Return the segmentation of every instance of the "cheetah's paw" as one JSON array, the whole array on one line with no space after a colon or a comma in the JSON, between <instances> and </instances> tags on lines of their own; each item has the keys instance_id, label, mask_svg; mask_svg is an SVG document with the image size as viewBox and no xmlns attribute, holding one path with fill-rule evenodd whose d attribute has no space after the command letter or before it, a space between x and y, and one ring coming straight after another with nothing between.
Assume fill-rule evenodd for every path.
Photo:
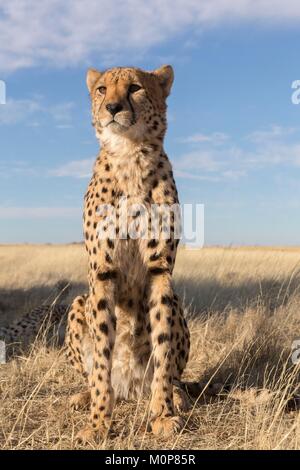
<instances>
[{"instance_id":1,"label":"cheetah's paw","mask_svg":"<svg viewBox=\"0 0 300 470\"><path fill-rule=\"evenodd\" d=\"M82 444L84 445L88 443L93 443L95 438L95 431L89 426L87 426L81 430L77 433L76 438L75 437L76 444Z\"/></svg>"},{"instance_id":2,"label":"cheetah's paw","mask_svg":"<svg viewBox=\"0 0 300 470\"><path fill-rule=\"evenodd\" d=\"M78 410L84 408L86 408L90 403L90 391L86 391L84 392L78 393L71 396L69 401L71 409L74 410Z\"/></svg>"},{"instance_id":3,"label":"cheetah's paw","mask_svg":"<svg viewBox=\"0 0 300 470\"><path fill-rule=\"evenodd\" d=\"M164 437L167 437L172 435L178 432L182 429L184 425L184 421L181 417L177 416L172 416L168 417L159 417L154 419L151 423L151 428L154 435L160 435Z\"/></svg>"}]
</instances>

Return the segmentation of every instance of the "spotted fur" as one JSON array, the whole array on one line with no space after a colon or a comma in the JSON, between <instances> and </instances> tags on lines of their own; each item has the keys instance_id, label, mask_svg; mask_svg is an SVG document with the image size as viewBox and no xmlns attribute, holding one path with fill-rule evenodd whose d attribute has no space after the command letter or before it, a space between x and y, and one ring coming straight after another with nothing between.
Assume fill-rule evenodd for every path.
<instances>
[{"instance_id":1,"label":"spotted fur","mask_svg":"<svg viewBox=\"0 0 300 470\"><path fill-rule=\"evenodd\" d=\"M83 394L71 399L74 407L90 402L90 416L88 424L77 437L84 441L92 438L95 432L105 433L109 429L115 399L138 397L142 392L151 393L151 428L154 433L167 435L182 428L183 423L174 404L182 407L185 400L180 385L181 376L188 359L190 343L188 329L179 298L175 295L172 283L172 276L178 241L174 235L174 217L172 218L169 238L164 239L162 218L159 235L155 238L123 239L118 230L114 239L107 235L99 238L97 231L100 223L104 231L109 229L105 208L108 204L116 209L118 220L123 215L122 202L125 196L130 207L140 203L148 210L152 204L171 206L179 201L171 165L163 146L166 129L166 99L170 91L173 80L173 70L169 65L149 73L136 68L114 68L101 73L93 69L88 71L87 84L91 96L93 123L101 147L85 197L84 216L84 228L85 244L89 259L89 296L76 298L69 313L66 343L70 362L87 379L87 388ZM128 215L128 223L142 224L142 216L139 212Z\"/></svg>"},{"instance_id":2,"label":"spotted fur","mask_svg":"<svg viewBox=\"0 0 300 470\"><path fill-rule=\"evenodd\" d=\"M4 341L6 345L6 358L8 359L17 353L23 351L39 337L44 338L49 342L58 345L64 344L67 315L69 309L69 305L59 304L57 305L42 305L24 314L21 318L16 320L6 327L0 327L0 340Z\"/></svg>"}]
</instances>

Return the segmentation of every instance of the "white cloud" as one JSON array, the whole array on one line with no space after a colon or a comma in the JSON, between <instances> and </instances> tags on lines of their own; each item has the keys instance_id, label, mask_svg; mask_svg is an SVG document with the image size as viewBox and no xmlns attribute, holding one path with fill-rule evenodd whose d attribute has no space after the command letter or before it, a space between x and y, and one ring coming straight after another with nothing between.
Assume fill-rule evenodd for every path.
<instances>
[{"instance_id":1,"label":"white cloud","mask_svg":"<svg viewBox=\"0 0 300 470\"><path fill-rule=\"evenodd\" d=\"M178 140L182 143L205 143L209 142L215 144L219 144L229 139L228 135L222 132L214 132L210 134L197 133L184 138Z\"/></svg>"},{"instance_id":2,"label":"white cloud","mask_svg":"<svg viewBox=\"0 0 300 470\"><path fill-rule=\"evenodd\" d=\"M247 139L252 142L257 143L264 143L278 139L283 138L292 134L295 133L296 129L291 127L285 127L277 125L273 125L268 129L262 130L258 130L253 132L247 136Z\"/></svg>"},{"instance_id":3,"label":"white cloud","mask_svg":"<svg viewBox=\"0 0 300 470\"><path fill-rule=\"evenodd\" d=\"M56 127L64 129L64 128L68 128L72 127L72 114L76 105L72 102L63 102L47 108L47 111L53 119L56 124Z\"/></svg>"},{"instance_id":4,"label":"white cloud","mask_svg":"<svg viewBox=\"0 0 300 470\"><path fill-rule=\"evenodd\" d=\"M23 161L19 160L2 160L0 163L0 177L5 178L9 178L13 176L19 176L17 175L28 176L35 176L39 175L39 171L35 168L31 167L28 162Z\"/></svg>"},{"instance_id":5,"label":"white cloud","mask_svg":"<svg viewBox=\"0 0 300 470\"><path fill-rule=\"evenodd\" d=\"M216 176L203 175L189 172L190 171L185 171L179 170L175 168L174 170L174 174L176 178L190 179L193 180L207 181L216 182L220 181L220 177Z\"/></svg>"},{"instance_id":6,"label":"white cloud","mask_svg":"<svg viewBox=\"0 0 300 470\"><path fill-rule=\"evenodd\" d=\"M269 144L264 147L260 148L257 153L256 160L257 164L261 163L263 165L279 165L300 166L300 143L281 143L275 144Z\"/></svg>"},{"instance_id":7,"label":"white cloud","mask_svg":"<svg viewBox=\"0 0 300 470\"><path fill-rule=\"evenodd\" d=\"M44 101L43 97L38 96L28 99L9 99L5 105L0 106L0 125L14 125L20 123L24 123L28 126L33 127L38 127L45 118L50 118L54 125L59 128L67 128L72 127L72 114L75 106L73 102L64 102L49 106Z\"/></svg>"},{"instance_id":8,"label":"white cloud","mask_svg":"<svg viewBox=\"0 0 300 470\"><path fill-rule=\"evenodd\" d=\"M11 71L22 68L40 65L44 63L62 66L90 62L93 55L98 57L98 62L114 61L121 55L125 56L128 50L141 51L172 37L177 33L187 30L191 33L222 23L237 21L267 21L272 23L298 21L300 17L300 3L296 0L286 0L283 5L281 0L194 0L149 0L145 3L138 0L64 0L44 0L40 2L33 0L1 0L0 9L0 72Z\"/></svg>"},{"instance_id":9,"label":"white cloud","mask_svg":"<svg viewBox=\"0 0 300 470\"><path fill-rule=\"evenodd\" d=\"M219 170L222 164L220 158L220 153L216 153L215 151L211 150L200 150L200 149L186 154L176 161L175 165L177 170L185 171L187 169L191 169L201 171L211 172L215 172Z\"/></svg>"},{"instance_id":10,"label":"white cloud","mask_svg":"<svg viewBox=\"0 0 300 470\"><path fill-rule=\"evenodd\" d=\"M246 169L248 169L249 163L246 158L246 154L243 150L236 147L224 147L216 149L212 148L207 150L199 149L183 155L174 161L175 176L182 178L204 180L215 182L227 180L236 180L246 175Z\"/></svg>"},{"instance_id":11,"label":"white cloud","mask_svg":"<svg viewBox=\"0 0 300 470\"><path fill-rule=\"evenodd\" d=\"M65 177L86 178L90 177L92 174L93 165L95 161L95 158L85 159L81 160L71 161L55 169L49 171L49 176Z\"/></svg>"},{"instance_id":12,"label":"white cloud","mask_svg":"<svg viewBox=\"0 0 300 470\"><path fill-rule=\"evenodd\" d=\"M244 177L251 172L260 170L264 168L269 168L277 166L288 167L300 167L300 143L291 139L291 135L296 134L297 129L275 125L271 125L269 129L255 131L239 141L235 143L229 137L220 141L217 147L213 145L214 140L209 138L198 139L198 147L192 151L182 155L175 160L174 166L177 172L178 177L212 181L237 180ZM204 142L206 144L203 149Z\"/></svg>"},{"instance_id":13,"label":"white cloud","mask_svg":"<svg viewBox=\"0 0 300 470\"><path fill-rule=\"evenodd\" d=\"M84 178L90 178L92 174L93 166L95 162L95 157L91 158L73 161L68 162L56 168L49 169L47 170L31 166L28 162L17 160L2 160L0 163L0 178L8 178L19 175L23 176L52 177L61 177Z\"/></svg>"},{"instance_id":14,"label":"white cloud","mask_svg":"<svg viewBox=\"0 0 300 470\"><path fill-rule=\"evenodd\" d=\"M237 180L246 175L246 171L244 170L238 170L230 169L223 172L222 175L224 178L233 180Z\"/></svg>"},{"instance_id":15,"label":"white cloud","mask_svg":"<svg viewBox=\"0 0 300 470\"><path fill-rule=\"evenodd\" d=\"M26 218L42 219L57 218L64 217L62 218L71 217L76 217L80 216L81 212L81 208L75 207L32 207L0 206L0 219L22 219Z\"/></svg>"},{"instance_id":16,"label":"white cloud","mask_svg":"<svg viewBox=\"0 0 300 470\"><path fill-rule=\"evenodd\" d=\"M23 121L31 120L33 116L41 112L41 106L39 102L34 100L29 99L17 100L12 99L8 100L6 104L0 107L0 125L13 125Z\"/></svg>"}]
</instances>

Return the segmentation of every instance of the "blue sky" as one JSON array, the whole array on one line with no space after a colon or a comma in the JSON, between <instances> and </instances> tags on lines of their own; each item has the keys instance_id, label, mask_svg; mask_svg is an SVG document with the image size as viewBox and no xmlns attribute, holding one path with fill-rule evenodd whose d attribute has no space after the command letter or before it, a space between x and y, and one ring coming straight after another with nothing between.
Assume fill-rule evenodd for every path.
<instances>
[{"instance_id":1,"label":"blue sky","mask_svg":"<svg viewBox=\"0 0 300 470\"><path fill-rule=\"evenodd\" d=\"M58 243L82 240L82 201L98 146L91 124L89 98L85 83L86 69L91 66L101 69L117 65L132 65L151 70L165 63L173 64L176 80L169 101L169 127L165 146L174 167L181 203L203 203L205 207L205 241L206 245L225 244L299 245L300 241L300 106L292 103L292 81L299 79L300 3L292 0L286 0L283 13L281 2L275 0L239 1L228 0L148 1L53 1L13 0L0 3L0 78L6 82L8 103L0 106L0 243L45 242Z\"/></svg>"}]
</instances>

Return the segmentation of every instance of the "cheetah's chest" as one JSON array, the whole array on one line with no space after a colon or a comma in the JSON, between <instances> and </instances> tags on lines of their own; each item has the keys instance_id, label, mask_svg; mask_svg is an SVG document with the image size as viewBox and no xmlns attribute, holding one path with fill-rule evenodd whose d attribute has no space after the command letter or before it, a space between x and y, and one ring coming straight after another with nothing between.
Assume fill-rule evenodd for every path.
<instances>
[{"instance_id":1,"label":"cheetah's chest","mask_svg":"<svg viewBox=\"0 0 300 470\"><path fill-rule=\"evenodd\" d=\"M119 205L118 220L120 223L119 237L116 237L115 261L124 279L130 284L138 283L139 285L143 284L146 277L146 266L145 262L147 250L147 241L151 217L151 204L142 196L132 196L129 198L124 197L124 201L120 201Z\"/></svg>"}]
</instances>

